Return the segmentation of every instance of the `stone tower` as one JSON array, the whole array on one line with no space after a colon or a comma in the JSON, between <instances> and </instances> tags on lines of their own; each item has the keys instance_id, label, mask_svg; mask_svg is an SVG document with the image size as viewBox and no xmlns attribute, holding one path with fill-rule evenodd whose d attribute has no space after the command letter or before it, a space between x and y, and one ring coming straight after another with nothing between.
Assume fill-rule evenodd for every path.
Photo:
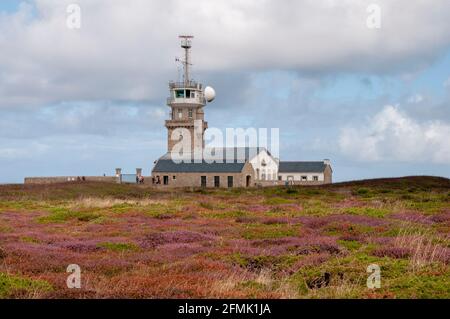
<instances>
[{"instance_id":1,"label":"stone tower","mask_svg":"<svg viewBox=\"0 0 450 319\"><path fill-rule=\"evenodd\" d=\"M165 121L165 125L168 131L168 153L172 151L174 146L185 137L181 132L188 132L191 140L190 145L190 151L192 154L197 151L202 151L204 144L204 133L207 128L207 122L204 121L204 113L203 108L206 104L206 99L202 84L194 81L190 79L189 69L191 65L190 60L190 53L192 36L180 36L181 42L181 46L185 52L184 60L179 60L183 65L184 73L182 82L169 82L170 95L167 100L167 105L171 108L170 119Z\"/></svg>"}]
</instances>

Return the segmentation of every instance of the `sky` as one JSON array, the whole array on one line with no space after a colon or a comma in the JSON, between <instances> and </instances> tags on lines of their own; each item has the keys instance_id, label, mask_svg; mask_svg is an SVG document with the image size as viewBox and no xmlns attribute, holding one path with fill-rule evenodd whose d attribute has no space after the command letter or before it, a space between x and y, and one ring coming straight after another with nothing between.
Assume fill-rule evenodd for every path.
<instances>
[{"instance_id":1,"label":"sky","mask_svg":"<svg viewBox=\"0 0 450 319\"><path fill-rule=\"evenodd\" d=\"M331 159L334 181L414 175L430 175L450 177L450 15L450 2L446 0L322 0L287 0L282 2L271 0L168 0L69 0L1 0L0 5L0 183L21 183L25 176L112 175L116 167L121 167L125 173L132 173L140 166L148 176L155 160L166 152L167 133L163 123L170 113L166 103L169 80L179 80L180 68L174 59L183 55L178 38L178 34L193 34L192 69L194 79L215 88L217 99L205 107L205 116L210 126L224 130L228 128L280 128L280 160L316 160ZM66 9L75 2L81 10L80 28L69 28L67 23L73 16ZM367 9L372 3L380 9L379 29L367 26L374 12Z\"/></svg>"}]
</instances>

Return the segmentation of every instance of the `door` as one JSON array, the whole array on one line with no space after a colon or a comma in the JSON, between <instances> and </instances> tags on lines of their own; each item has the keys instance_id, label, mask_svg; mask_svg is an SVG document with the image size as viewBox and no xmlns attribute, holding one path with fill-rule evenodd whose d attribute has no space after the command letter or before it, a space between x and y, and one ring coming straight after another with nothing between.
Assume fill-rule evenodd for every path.
<instances>
[{"instance_id":1,"label":"door","mask_svg":"<svg viewBox=\"0 0 450 319\"><path fill-rule=\"evenodd\" d=\"M294 176L287 176L287 184L289 185L293 185L294 183Z\"/></svg>"},{"instance_id":2,"label":"door","mask_svg":"<svg viewBox=\"0 0 450 319\"><path fill-rule=\"evenodd\" d=\"M233 176L228 176L228 187L231 188L233 187Z\"/></svg>"},{"instance_id":3,"label":"door","mask_svg":"<svg viewBox=\"0 0 450 319\"><path fill-rule=\"evenodd\" d=\"M207 180L206 176L201 176L201 187L206 187L207 185Z\"/></svg>"},{"instance_id":4,"label":"door","mask_svg":"<svg viewBox=\"0 0 450 319\"><path fill-rule=\"evenodd\" d=\"M220 176L214 176L214 187L220 187Z\"/></svg>"},{"instance_id":5,"label":"door","mask_svg":"<svg viewBox=\"0 0 450 319\"><path fill-rule=\"evenodd\" d=\"M248 175L246 177L246 187L250 187L251 181L251 177L252 176Z\"/></svg>"}]
</instances>

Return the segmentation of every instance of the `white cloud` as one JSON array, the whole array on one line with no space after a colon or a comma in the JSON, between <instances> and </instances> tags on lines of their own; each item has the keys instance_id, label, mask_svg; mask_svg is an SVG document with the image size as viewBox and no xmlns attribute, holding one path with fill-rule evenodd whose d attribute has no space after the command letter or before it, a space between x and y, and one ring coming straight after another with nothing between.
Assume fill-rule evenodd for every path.
<instances>
[{"instance_id":1,"label":"white cloud","mask_svg":"<svg viewBox=\"0 0 450 319\"><path fill-rule=\"evenodd\" d=\"M350 157L363 161L398 161L415 162L430 161L434 163L450 164L450 124L437 121L432 121L421 123L411 118L406 114L400 111L399 106L385 106L384 109L377 114L365 125L357 127L347 127L343 129L339 138L339 146L342 153Z\"/></svg>"},{"instance_id":2,"label":"white cloud","mask_svg":"<svg viewBox=\"0 0 450 319\"><path fill-rule=\"evenodd\" d=\"M25 147L21 144L14 144L7 141L8 145L3 145L6 143L0 143L1 147L0 148L0 159L7 160L27 159L31 159L36 156L43 154L51 148L48 145L36 142L31 143Z\"/></svg>"},{"instance_id":3,"label":"white cloud","mask_svg":"<svg viewBox=\"0 0 450 319\"><path fill-rule=\"evenodd\" d=\"M193 33L196 37L194 41L194 71L220 72L234 69L243 71L279 69L292 69L307 72L364 72L387 73L410 72L427 65L450 44L450 3L446 0L434 0L431 7L427 1L389 0L378 0L382 13L382 28L374 30L366 28L367 8L371 0L286 1L281 5L276 0L198 0L194 1L176 0L169 1L145 0L78 0L82 14L81 30L71 30L66 27L66 7L73 0L35 0L36 16L28 5L23 5L18 13L0 16L0 107L48 103L63 100L128 100L159 99L166 94L165 82L176 77L174 56L181 54L176 36L181 33Z\"/></svg>"},{"instance_id":4,"label":"white cloud","mask_svg":"<svg viewBox=\"0 0 450 319\"><path fill-rule=\"evenodd\" d=\"M424 98L421 94L416 94L411 96L410 96L408 100L408 103L416 104L421 102L425 99Z\"/></svg>"}]
</instances>

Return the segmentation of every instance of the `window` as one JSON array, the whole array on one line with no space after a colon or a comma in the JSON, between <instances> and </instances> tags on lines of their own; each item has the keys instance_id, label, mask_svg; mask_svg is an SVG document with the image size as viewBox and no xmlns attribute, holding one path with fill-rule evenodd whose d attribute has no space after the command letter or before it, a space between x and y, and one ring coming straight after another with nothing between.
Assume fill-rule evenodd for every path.
<instances>
[{"instance_id":1,"label":"window","mask_svg":"<svg viewBox=\"0 0 450 319\"><path fill-rule=\"evenodd\" d=\"M176 90L175 93L175 97L178 98L183 98L185 97L185 93L184 90Z\"/></svg>"},{"instance_id":2,"label":"window","mask_svg":"<svg viewBox=\"0 0 450 319\"><path fill-rule=\"evenodd\" d=\"M214 176L214 187L220 187L220 176Z\"/></svg>"},{"instance_id":3,"label":"window","mask_svg":"<svg viewBox=\"0 0 450 319\"><path fill-rule=\"evenodd\" d=\"M313 176L313 181L318 181L319 180L318 176Z\"/></svg>"},{"instance_id":4,"label":"window","mask_svg":"<svg viewBox=\"0 0 450 319\"><path fill-rule=\"evenodd\" d=\"M164 185L168 185L169 183L169 176L163 176L163 183Z\"/></svg>"},{"instance_id":5,"label":"window","mask_svg":"<svg viewBox=\"0 0 450 319\"><path fill-rule=\"evenodd\" d=\"M231 188L233 187L233 176L228 176L227 181L228 179L228 187Z\"/></svg>"},{"instance_id":6,"label":"window","mask_svg":"<svg viewBox=\"0 0 450 319\"><path fill-rule=\"evenodd\" d=\"M206 187L207 185L207 177L205 176L201 176L201 187Z\"/></svg>"},{"instance_id":7,"label":"window","mask_svg":"<svg viewBox=\"0 0 450 319\"><path fill-rule=\"evenodd\" d=\"M186 90L186 98L190 98L191 96L191 90Z\"/></svg>"},{"instance_id":8,"label":"window","mask_svg":"<svg viewBox=\"0 0 450 319\"><path fill-rule=\"evenodd\" d=\"M191 118L193 117L193 110L191 109L189 109L188 113L188 117Z\"/></svg>"},{"instance_id":9,"label":"window","mask_svg":"<svg viewBox=\"0 0 450 319\"><path fill-rule=\"evenodd\" d=\"M176 180L176 176L173 176L173 180Z\"/></svg>"},{"instance_id":10,"label":"window","mask_svg":"<svg viewBox=\"0 0 450 319\"><path fill-rule=\"evenodd\" d=\"M183 114L182 116L182 110L180 109L178 109L178 118L181 119L182 119Z\"/></svg>"},{"instance_id":11,"label":"window","mask_svg":"<svg viewBox=\"0 0 450 319\"><path fill-rule=\"evenodd\" d=\"M307 181L307 176L301 176L301 181Z\"/></svg>"},{"instance_id":12,"label":"window","mask_svg":"<svg viewBox=\"0 0 450 319\"><path fill-rule=\"evenodd\" d=\"M280 174L278 177L279 182L280 181L282 180L282 176Z\"/></svg>"},{"instance_id":13,"label":"window","mask_svg":"<svg viewBox=\"0 0 450 319\"><path fill-rule=\"evenodd\" d=\"M195 92L193 91L191 91L190 97L193 98L195 98Z\"/></svg>"}]
</instances>

